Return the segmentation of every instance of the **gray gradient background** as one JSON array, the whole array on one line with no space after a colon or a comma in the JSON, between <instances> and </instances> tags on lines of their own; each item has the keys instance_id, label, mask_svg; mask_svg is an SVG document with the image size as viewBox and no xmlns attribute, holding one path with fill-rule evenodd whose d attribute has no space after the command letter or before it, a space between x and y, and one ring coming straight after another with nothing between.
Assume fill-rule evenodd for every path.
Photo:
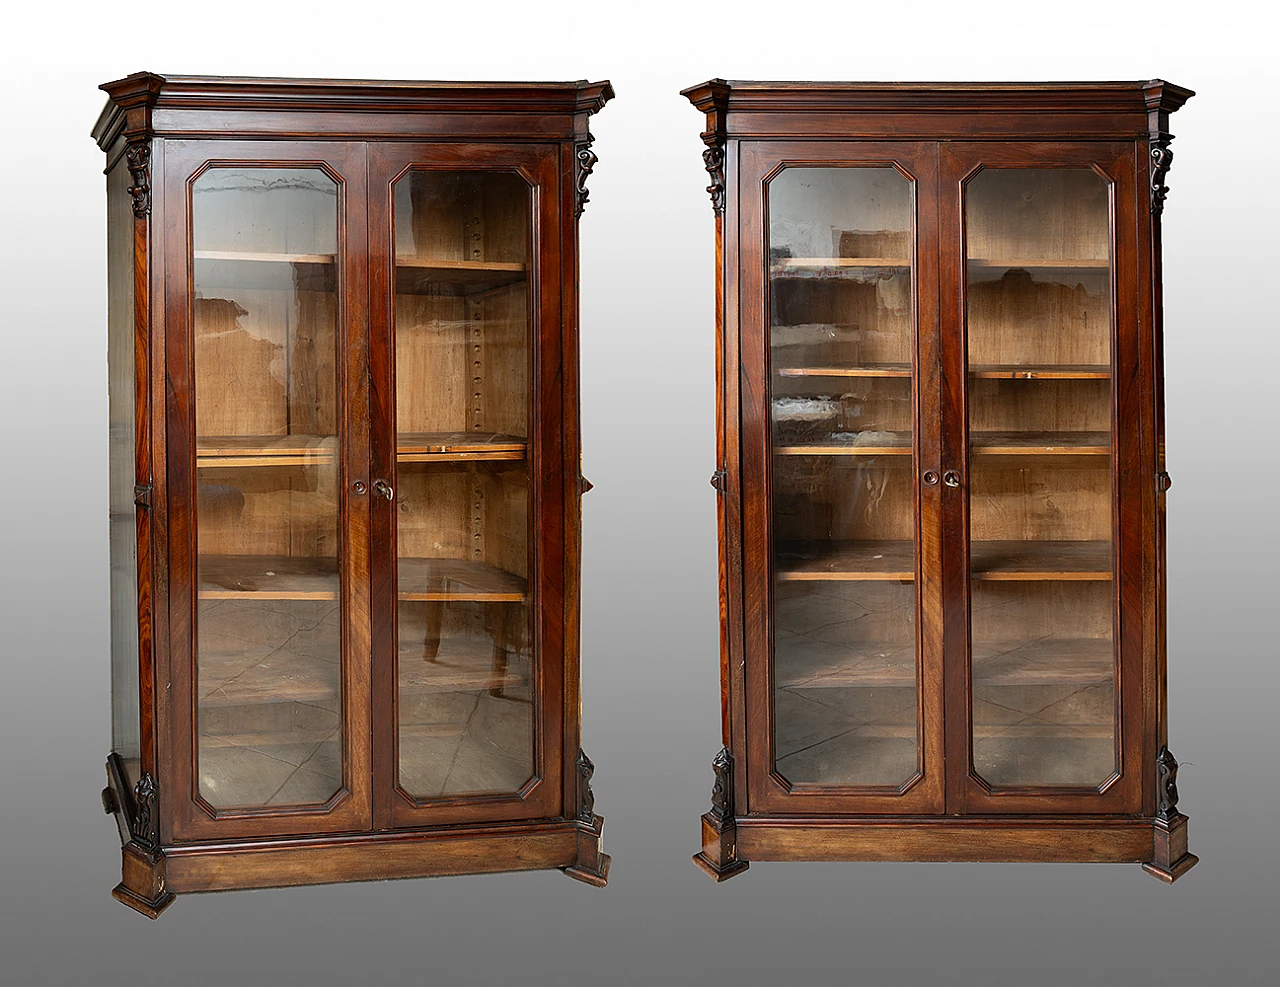
<instances>
[{"instance_id":1,"label":"gray gradient background","mask_svg":"<svg viewBox=\"0 0 1280 987\"><path fill-rule=\"evenodd\" d=\"M656 4L632 17L593 3L476 4L227 3L23 6L7 15L0 51L7 101L0 264L5 299L0 424L7 481L0 485L0 983L129 984L567 983L851 983L880 984L1277 983L1277 832L1277 498L1276 129L1269 95L1277 35L1242 3L944 3ZM585 470L596 485L585 506L583 720L614 865L610 887L600 892L550 872L188 896L154 925L109 898L120 871L117 834L97 803L108 739L104 162L87 133L103 101L96 84L142 68L173 72L386 78L612 78L619 97L592 123L600 158L582 228L582 337ZM710 759L719 746L713 468L712 218L700 156L701 118L676 92L711 75L769 79L1132 79L1159 75L1200 92L1174 119L1176 158L1165 222L1168 399L1171 749L1186 762L1178 780L1200 866L1172 889L1127 866L907 864L762 864L718 887L689 863L711 787Z\"/></svg>"}]
</instances>

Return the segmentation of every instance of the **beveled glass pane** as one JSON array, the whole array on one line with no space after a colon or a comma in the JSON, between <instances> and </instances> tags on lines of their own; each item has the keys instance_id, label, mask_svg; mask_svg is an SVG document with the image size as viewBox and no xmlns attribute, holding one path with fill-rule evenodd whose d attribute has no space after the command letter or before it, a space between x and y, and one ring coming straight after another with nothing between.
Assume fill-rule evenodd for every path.
<instances>
[{"instance_id":1,"label":"beveled glass pane","mask_svg":"<svg viewBox=\"0 0 1280 987\"><path fill-rule=\"evenodd\" d=\"M395 184L396 537L398 560L397 750L399 787L416 799L517 792L533 776L536 694L531 630L529 514L529 388L531 363L528 289L531 188L515 173L420 171L411 171Z\"/></svg>"},{"instance_id":2,"label":"beveled glass pane","mask_svg":"<svg viewBox=\"0 0 1280 987\"><path fill-rule=\"evenodd\" d=\"M769 183L770 344L772 457L774 769L793 784L897 787L918 772L920 720L917 685L913 459L912 186L892 167L787 168Z\"/></svg>"},{"instance_id":3,"label":"beveled glass pane","mask_svg":"<svg viewBox=\"0 0 1280 987\"><path fill-rule=\"evenodd\" d=\"M340 553L338 493L337 334L338 186L319 169L212 168L199 176L192 189L194 353L197 463L197 712L199 793L216 808L322 804L342 788L342 622L337 559Z\"/></svg>"},{"instance_id":4,"label":"beveled glass pane","mask_svg":"<svg viewBox=\"0 0 1280 987\"><path fill-rule=\"evenodd\" d=\"M1113 639L1111 451L1110 190L1105 180L1089 169L987 169L969 181L966 192L972 621L972 746L975 771L993 787L1099 786L1116 771L1116 678Z\"/></svg>"}]
</instances>

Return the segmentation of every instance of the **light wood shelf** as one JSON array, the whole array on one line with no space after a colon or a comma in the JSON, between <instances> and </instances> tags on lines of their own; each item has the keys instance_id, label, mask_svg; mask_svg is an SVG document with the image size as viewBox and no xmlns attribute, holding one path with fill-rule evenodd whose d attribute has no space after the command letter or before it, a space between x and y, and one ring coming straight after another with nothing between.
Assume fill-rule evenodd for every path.
<instances>
[{"instance_id":1,"label":"light wood shelf","mask_svg":"<svg viewBox=\"0 0 1280 987\"><path fill-rule=\"evenodd\" d=\"M1050 380L1111 379L1110 367L1102 365L970 365L969 372L970 377L981 379ZM824 377L843 377L910 378L912 369L908 363L834 363L829 365L784 367L775 371L778 376L788 378Z\"/></svg>"},{"instance_id":2,"label":"light wood shelf","mask_svg":"<svg viewBox=\"0 0 1280 987\"><path fill-rule=\"evenodd\" d=\"M253 555L201 555L198 566L200 599L337 600L339 587L336 557L296 557ZM526 580L484 562L452 559L400 558L398 562L398 600L413 602L444 601L523 602L527 591Z\"/></svg>"},{"instance_id":3,"label":"light wood shelf","mask_svg":"<svg viewBox=\"0 0 1280 987\"><path fill-rule=\"evenodd\" d=\"M864 377L885 378L911 378L911 364L881 363L856 364L840 363L822 366L785 367L776 371L779 376L789 378L822 377L849 377L860 378Z\"/></svg>"},{"instance_id":4,"label":"light wood shelf","mask_svg":"<svg viewBox=\"0 0 1280 987\"><path fill-rule=\"evenodd\" d=\"M197 439L197 465L202 468L229 468L271 466L308 466L332 464L335 460L336 437L331 436L290 435L286 436L203 436ZM523 460L527 454L527 443L524 438L501 433L459 432L397 433L397 463L430 463L464 461L504 461Z\"/></svg>"},{"instance_id":5,"label":"light wood shelf","mask_svg":"<svg viewBox=\"0 0 1280 987\"><path fill-rule=\"evenodd\" d=\"M1104 258L969 258L968 263L971 267L999 269L1003 268L1074 270L1108 270L1111 260Z\"/></svg>"},{"instance_id":6,"label":"light wood shelf","mask_svg":"<svg viewBox=\"0 0 1280 987\"><path fill-rule=\"evenodd\" d=\"M972 654L972 677L978 687L1088 685L1106 683L1114 678L1114 650L1110 640L1093 638L1053 639L1024 642L974 642ZM778 687L793 689L864 688L915 688L917 683L914 649L894 643L866 643L849 647L808 639L802 657L775 656L775 682Z\"/></svg>"},{"instance_id":7,"label":"light wood shelf","mask_svg":"<svg viewBox=\"0 0 1280 987\"><path fill-rule=\"evenodd\" d=\"M404 257L396 257L395 267L396 293L401 294L427 294L468 295L525 282L527 270L525 263L456 260Z\"/></svg>"},{"instance_id":8,"label":"light wood shelf","mask_svg":"<svg viewBox=\"0 0 1280 987\"><path fill-rule=\"evenodd\" d=\"M909 581L914 580L914 547L911 541L866 540L862 541L800 541L779 543L775 555L775 576L778 581ZM971 541L971 578L982 581L1111 580L1111 544L1106 541L1000 541Z\"/></svg>"},{"instance_id":9,"label":"light wood shelf","mask_svg":"<svg viewBox=\"0 0 1280 987\"><path fill-rule=\"evenodd\" d=\"M1109 432L980 432L971 434L971 452L978 456L1109 456L1111 449ZM911 456L911 432L872 432L869 439L844 442L821 439L775 446L775 454L789 456Z\"/></svg>"},{"instance_id":10,"label":"light wood shelf","mask_svg":"<svg viewBox=\"0 0 1280 987\"><path fill-rule=\"evenodd\" d=\"M1059 380L1092 379L1111 379L1110 367L1103 365L1057 365L1033 366L1011 365L970 365L969 376L980 379Z\"/></svg>"},{"instance_id":11,"label":"light wood shelf","mask_svg":"<svg viewBox=\"0 0 1280 987\"><path fill-rule=\"evenodd\" d=\"M912 265L908 258L888 257L794 257L775 260L770 266L773 271L781 271L820 268L908 268Z\"/></svg>"},{"instance_id":12,"label":"light wood shelf","mask_svg":"<svg viewBox=\"0 0 1280 987\"><path fill-rule=\"evenodd\" d=\"M195 250L194 260L202 261L303 264L334 264L336 254L239 251Z\"/></svg>"}]
</instances>

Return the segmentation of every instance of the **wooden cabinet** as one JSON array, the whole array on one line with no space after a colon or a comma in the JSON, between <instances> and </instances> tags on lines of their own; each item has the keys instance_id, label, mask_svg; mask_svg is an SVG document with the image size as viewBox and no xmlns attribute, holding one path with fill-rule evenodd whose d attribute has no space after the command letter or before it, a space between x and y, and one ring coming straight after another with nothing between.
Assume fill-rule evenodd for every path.
<instances>
[{"instance_id":1,"label":"wooden cabinet","mask_svg":"<svg viewBox=\"0 0 1280 987\"><path fill-rule=\"evenodd\" d=\"M703 135L717 235L718 459L724 748L715 760L715 789L696 863L720 881L763 859L1136 861L1168 882L1192 867L1166 734L1163 447L1160 224L1171 158L1168 119L1193 93L1165 82L938 85L712 82L684 91L708 121Z\"/></svg>"},{"instance_id":2,"label":"wooden cabinet","mask_svg":"<svg viewBox=\"0 0 1280 987\"><path fill-rule=\"evenodd\" d=\"M142 73L103 86L110 98L93 134L107 156L110 362L113 742L103 806L116 817L124 847L124 877L114 896L152 918L181 892L438 874L560 867L579 879L602 886L609 870L579 738L578 605L581 491L577 380L577 228L594 159L587 121L613 94L606 83L469 84L165 77Z\"/></svg>"}]
</instances>

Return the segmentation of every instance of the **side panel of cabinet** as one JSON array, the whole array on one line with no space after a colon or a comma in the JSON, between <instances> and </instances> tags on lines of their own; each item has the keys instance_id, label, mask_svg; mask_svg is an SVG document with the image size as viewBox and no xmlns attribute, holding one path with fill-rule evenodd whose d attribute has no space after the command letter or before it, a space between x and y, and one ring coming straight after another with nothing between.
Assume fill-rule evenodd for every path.
<instances>
[{"instance_id":1,"label":"side panel of cabinet","mask_svg":"<svg viewBox=\"0 0 1280 987\"><path fill-rule=\"evenodd\" d=\"M565 415L577 407L566 400L562 254L561 146L410 144L370 144L371 335L374 603L374 741L375 821L378 828L553 817L563 813L566 603L575 585L564 578L573 546L566 541L567 482L578 473L577 455L567 460Z\"/></svg>"},{"instance_id":2,"label":"side panel of cabinet","mask_svg":"<svg viewBox=\"0 0 1280 987\"><path fill-rule=\"evenodd\" d=\"M741 473L727 477L730 491L741 490L741 509L748 805L750 813L935 813L943 811L943 754L938 454L936 145L927 143L741 142L737 181Z\"/></svg>"},{"instance_id":3,"label":"side panel of cabinet","mask_svg":"<svg viewBox=\"0 0 1280 987\"><path fill-rule=\"evenodd\" d=\"M340 143L168 141L165 148L164 216L169 634L167 681L162 685L170 762L162 780L175 841L368 830L371 824L369 674L369 498L356 490L368 484L367 260L365 146Z\"/></svg>"},{"instance_id":4,"label":"side panel of cabinet","mask_svg":"<svg viewBox=\"0 0 1280 987\"><path fill-rule=\"evenodd\" d=\"M1142 809L1144 665L1148 648L1144 613L1150 605L1148 506L1154 475L1143 437L1149 429L1149 361L1138 316L1145 291L1136 254L1137 201L1132 144L1082 143L1057 144L944 143L941 154L943 444L946 620L948 810L972 813L1137 813Z\"/></svg>"}]
</instances>

